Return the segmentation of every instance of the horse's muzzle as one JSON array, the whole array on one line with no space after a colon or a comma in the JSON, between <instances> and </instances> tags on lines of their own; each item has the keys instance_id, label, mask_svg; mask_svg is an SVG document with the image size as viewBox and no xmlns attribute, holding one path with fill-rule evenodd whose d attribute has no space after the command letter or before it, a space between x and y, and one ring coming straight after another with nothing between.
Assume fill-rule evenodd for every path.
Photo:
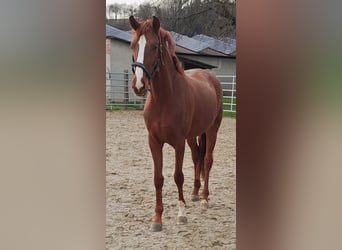
<instances>
[{"instance_id":1,"label":"horse's muzzle","mask_svg":"<svg viewBox=\"0 0 342 250\"><path fill-rule=\"evenodd\" d=\"M139 89L138 90L135 86L132 88L135 94L138 96L142 97L146 95L147 91L146 87L145 89L145 84L144 87L143 87Z\"/></svg>"}]
</instances>

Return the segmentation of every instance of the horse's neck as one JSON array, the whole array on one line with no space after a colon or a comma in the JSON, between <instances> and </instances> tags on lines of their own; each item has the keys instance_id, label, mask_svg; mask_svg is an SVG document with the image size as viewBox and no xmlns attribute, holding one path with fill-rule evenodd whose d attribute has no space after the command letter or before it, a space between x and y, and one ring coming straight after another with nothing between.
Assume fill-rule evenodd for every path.
<instances>
[{"instance_id":1,"label":"horse's neck","mask_svg":"<svg viewBox=\"0 0 342 250\"><path fill-rule=\"evenodd\" d=\"M159 72L155 76L152 88L152 93L151 93L154 100L154 101L159 102L164 102L173 99L174 92L174 88L176 83L174 80L178 73L175 68L175 67L171 58L168 57L164 59L164 65L162 65L161 63Z\"/></svg>"}]
</instances>

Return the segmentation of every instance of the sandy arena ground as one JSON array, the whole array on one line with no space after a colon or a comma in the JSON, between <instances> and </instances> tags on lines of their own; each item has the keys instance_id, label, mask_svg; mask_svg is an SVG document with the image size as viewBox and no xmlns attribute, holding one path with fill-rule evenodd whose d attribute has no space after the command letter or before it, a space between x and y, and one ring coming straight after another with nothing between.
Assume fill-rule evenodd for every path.
<instances>
[{"instance_id":1,"label":"sandy arena ground","mask_svg":"<svg viewBox=\"0 0 342 250\"><path fill-rule=\"evenodd\" d=\"M236 152L235 134L236 119L223 118L214 152L214 162L210 173L209 190L209 210L203 211L200 207L200 203L190 201L193 183L193 164L191 158L190 148L186 146L183 166L184 180L184 194L186 201L187 225L176 225L178 209L178 190L173 178L174 164L174 149L166 143L163 150L163 173L164 177L163 196L164 211L163 216L163 230L159 232L150 232L150 226L154 213L155 197L153 181L153 163L147 140L147 131L144 123L142 111L114 111L106 113L106 136L107 140L106 147L106 207L107 211L106 218L106 249L236 249L236 201L235 197L236 189Z\"/></svg>"}]
</instances>

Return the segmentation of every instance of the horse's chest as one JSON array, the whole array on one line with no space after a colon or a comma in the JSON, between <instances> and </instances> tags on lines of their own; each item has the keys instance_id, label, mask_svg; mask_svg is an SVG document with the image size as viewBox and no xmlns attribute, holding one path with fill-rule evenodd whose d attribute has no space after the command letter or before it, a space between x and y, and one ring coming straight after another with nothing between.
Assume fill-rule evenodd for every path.
<instances>
[{"instance_id":1,"label":"horse's chest","mask_svg":"<svg viewBox=\"0 0 342 250\"><path fill-rule=\"evenodd\" d=\"M173 140L182 136L182 127L178 120L178 123L168 117L165 117L161 119L145 120L147 128L150 134L151 134L155 137L159 138L162 142L172 143Z\"/></svg>"}]
</instances>

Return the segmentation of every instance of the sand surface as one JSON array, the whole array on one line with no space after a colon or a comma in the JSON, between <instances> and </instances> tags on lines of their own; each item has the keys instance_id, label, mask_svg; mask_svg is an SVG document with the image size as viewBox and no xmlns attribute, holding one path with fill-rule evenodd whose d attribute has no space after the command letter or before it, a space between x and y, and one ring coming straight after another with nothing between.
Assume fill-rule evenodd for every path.
<instances>
[{"instance_id":1,"label":"sand surface","mask_svg":"<svg viewBox=\"0 0 342 250\"><path fill-rule=\"evenodd\" d=\"M214 162L210 173L209 190L209 208L206 212L202 210L199 202L190 201L193 184L193 164L191 158L190 148L186 145L183 167L184 179L184 196L186 200L186 211L188 223L184 225L176 225L178 209L178 190L173 178L174 166L174 151L172 147L166 144L163 150L163 173L164 177L163 196L164 211L163 216L163 230L159 232L150 232L149 228L154 214L155 196L153 181L153 163L147 140L147 132L143 118L143 111L114 111L106 113L106 201L106 249L236 249L236 152L236 135L235 131L236 120L231 118L223 118L214 152Z\"/></svg>"}]
</instances>

